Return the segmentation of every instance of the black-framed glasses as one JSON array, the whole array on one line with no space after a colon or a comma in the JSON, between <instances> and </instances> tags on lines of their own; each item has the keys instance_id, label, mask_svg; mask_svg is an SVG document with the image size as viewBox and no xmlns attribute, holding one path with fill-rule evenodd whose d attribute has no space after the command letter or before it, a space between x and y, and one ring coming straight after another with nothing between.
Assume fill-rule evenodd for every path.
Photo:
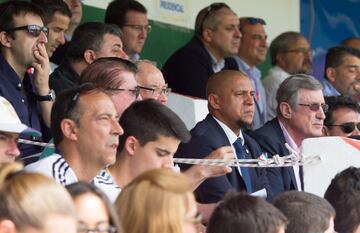
<instances>
[{"instance_id":1,"label":"black-framed glasses","mask_svg":"<svg viewBox=\"0 0 360 233\"><path fill-rule=\"evenodd\" d=\"M26 30L28 34L29 34L34 37L38 37L41 33L42 31L47 37L48 35L49 30L46 26L32 25L24 25L26 26L22 26L9 29L5 30L7 32L11 32L19 30Z\"/></svg>"},{"instance_id":2,"label":"black-framed glasses","mask_svg":"<svg viewBox=\"0 0 360 233\"><path fill-rule=\"evenodd\" d=\"M317 112L321 107L323 111L325 114L328 110L329 108L329 105L324 103L322 104L317 103L307 104L301 104L299 103L298 105L307 107L312 111Z\"/></svg>"},{"instance_id":3,"label":"black-framed glasses","mask_svg":"<svg viewBox=\"0 0 360 233\"><path fill-rule=\"evenodd\" d=\"M204 30L203 29L203 25L206 19L207 19L211 12L213 12L219 10L224 7L226 8L230 8L229 7L227 4L219 2L220 3L213 3L206 8L206 12L205 12L203 17L202 18L200 25L200 31Z\"/></svg>"},{"instance_id":4,"label":"black-framed glasses","mask_svg":"<svg viewBox=\"0 0 360 233\"><path fill-rule=\"evenodd\" d=\"M360 122L348 122L338 125L325 125L327 126L331 126L331 127L335 126L340 127L343 132L347 134L352 133L355 129L356 127L360 132Z\"/></svg>"},{"instance_id":5,"label":"black-framed glasses","mask_svg":"<svg viewBox=\"0 0 360 233\"><path fill-rule=\"evenodd\" d=\"M94 228L89 228L84 225L79 225L77 231L79 233L111 233L116 233L117 231L116 227L112 226L104 226L100 225Z\"/></svg>"},{"instance_id":6,"label":"black-framed glasses","mask_svg":"<svg viewBox=\"0 0 360 233\"><path fill-rule=\"evenodd\" d=\"M134 89L117 88L110 87L105 90L110 91L127 91L131 93L135 98L136 100L139 97L140 93L140 88L141 87L137 86L135 87L134 88Z\"/></svg>"},{"instance_id":7,"label":"black-framed glasses","mask_svg":"<svg viewBox=\"0 0 360 233\"><path fill-rule=\"evenodd\" d=\"M140 31L144 30L145 31L148 33L150 33L152 28L152 26L148 24L149 25L144 25L130 24L126 24L122 26L127 27L129 27L135 30Z\"/></svg>"},{"instance_id":8,"label":"black-framed glasses","mask_svg":"<svg viewBox=\"0 0 360 233\"><path fill-rule=\"evenodd\" d=\"M151 91L153 96L158 96L162 94L165 94L163 95L168 96L170 93L171 92L171 88L151 88L149 87L139 86L139 88L144 90Z\"/></svg>"}]
</instances>

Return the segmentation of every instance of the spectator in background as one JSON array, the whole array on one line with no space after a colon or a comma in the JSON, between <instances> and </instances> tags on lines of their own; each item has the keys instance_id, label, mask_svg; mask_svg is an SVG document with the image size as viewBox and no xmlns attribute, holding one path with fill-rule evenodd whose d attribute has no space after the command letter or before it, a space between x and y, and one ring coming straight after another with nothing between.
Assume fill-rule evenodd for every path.
<instances>
[{"instance_id":1,"label":"spectator in background","mask_svg":"<svg viewBox=\"0 0 360 233\"><path fill-rule=\"evenodd\" d=\"M45 45L47 41L48 28L44 26L42 18L44 13L35 5L31 3L22 1L8 1L0 4L0 53L0 95L7 99L13 106L22 123L35 129L43 133L43 138L37 137L24 136L25 139L40 140L46 140L49 133L50 119L50 114L54 99L53 91L49 87L49 74L50 70L49 59L46 50ZM21 145L20 150L25 163L27 163L32 160L25 158L40 152L40 148L32 145ZM28 67L32 67L33 74L29 74Z\"/></svg>"},{"instance_id":2,"label":"spectator in background","mask_svg":"<svg viewBox=\"0 0 360 233\"><path fill-rule=\"evenodd\" d=\"M359 106L357 102L349 97L339 96L329 96L325 97L325 101L329 107L328 111L326 113L326 117L324 123L324 136L344 136L346 137L351 136L360 135L360 129Z\"/></svg>"},{"instance_id":3,"label":"spectator in background","mask_svg":"<svg viewBox=\"0 0 360 233\"><path fill-rule=\"evenodd\" d=\"M141 52L146 41L148 34L151 30L151 26L148 21L147 14L147 10L140 2L132 0L113 0L108 6L106 10L105 17L105 23L112 24L119 26L122 32L121 39L123 43L125 52L129 57L130 60L134 61L139 60Z\"/></svg>"},{"instance_id":4,"label":"spectator in background","mask_svg":"<svg viewBox=\"0 0 360 233\"><path fill-rule=\"evenodd\" d=\"M310 193L304 192L293 191L289 191L281 194L274 200L274 205L286 216L289 221L285 233L308 233L313 232L334 233L334 226L335 210L328 201L323 198Z\"/></svg>"},{"instance_id":5,"label":"spectator in background","mask_svg":"<svg viewBox=\"0 0 360 233\"><path fill-rule=\"evenodd\" d=\"M219 205L215 210L211 218L207 227L207 233L247 233L251 232L262 233L284 233L288 222L286 218L279 210L269 203L257 197L250 196L243 193L239 193L235 194L229 194Z\"/></svg>"},{"instance_id":6,"label":"spectator in background","mask_svg":"<svg viewBox=\"0 0 360 233\"><path fill-rule=\"evenodd\" d=\"M46 46L46 51L50 59L53 54L59 46L65 44L65 31L68 29L71 17L71 12L69 8L66 3L62 0L32 0L32 2L38 5L43 10L44 14L44 23L49 29ZM51 69L51 73L58 65L50 61Z\"/></svg>"},{"instance_id":7,"label":"spectator in background","mask_svg":"<svg viewBox=\"0 0 360 233\"><path fill-rule=\"evenodd\" d=\"M353 47L353 48L360 49L360 38L358 37L352 37L348 38L342 41L341 44L342 45Z\"/></svg>"},{"instance_id":8,"label":"spectator in background","mask_svg":"<svg viewBox=\"0 0 360 233\"><path fill-rule=\"evenodd\" d=\"M298 74L305 74L310 75L312 72L312 57L310 45L304 36L298 32L288 31L279 35L271 42L269 50L272 68L269 71L268 75L263 79L263 84L266 92L267 118L269 121L277 116L276 107L277 109L276 95L278 88L283 81L291 75Z\"/></svg>"},{"instance_id":9,"label":"spectator in background","mask_svg":"<svg viewBox=\"0 0 360 233\"><path fill-rule=\"evenodd\" d=\"M360 169L353 167L349 167L336 175L332 180L324 195L325 199L329 201L335 209L336 213L335 224L335 230L340 233L356 233L360 232Z\"/></svg>"},{"instance_id":10,"label":"spectator in background","mask_svg":"<svg viewBox=\"0 0 360 233\"><path fill-rule=\"evenodd\" d=\"M246 74L250 79L252 83L255 94L255 113L251 128L254 130L262 126L267 121L266 117L266 97L265 90L261 81L261 72L256 66L260 64L265 61L267 50L268 49L267 38L264 25L266 25L265 21L261 18L247 17L243 17L239 19L240 23L240 31L242 35L241 40L241 46L240 46L236 56L232 56L236 61L240 71Z\"/></svg>"},{"instance_id":11,"label":"spectator in background","mask_svg":"<svg viewBox=\"0 0 360 233\"><path fill-rule=\"evenodd\" d=\"M83 70L96 59L102 57L116 57L127 58L127 56L124 52L122 42L120 38L121 34L121 30L115 25L110 25L98 22L90 22L82 25L77 28L71 41L66 55L67 59L52 73L49 80L50 86L58 94L66 90L77 86L79 81L80 76Z\"/></svg>"},{"instance_id":12,"label":"spectator in background","mask_svg":"<svg viewBox=\"0 0 360 233\"><path fill-rule=\"evenodd\" d=\"M326 55L325 64L325 79L323 83L325 96L336 96L341 95L348 96L354 99L359 102L360 100L360 50L347 46L341 45L329 49Z\"/></svg>"},{"instance_id":13,"label":"spectator in background","mask_svg":"<svg viewBox=\"0 0 360 233\"><path fill-rule=\"evenodd\" d=\"M171 90L165 82L162 72L157 68L155 64L150 61L146 60L140 60L136 62L136 64L138 69L138 73L136 77L140 90L140 94L143 99L155 99L166 105L167 103L169 93L170 95Z\"/></svg>"},{"instance_id":14,"label":"spectator in background","mask_svg":"<svg viewBox=\"0 0 360 233\"><path fill-rule=\"evenodd\" d=\"M238 68L235 61L228 57L237 53L240 45L240 40L241 34L239 30L239 21L236 14L231 10L229 6L224 3L214 3L200 10L196 18L195 27L195 34L189 42L170 56L163 67L163 72L165 79L174 92L178 93L202 98L206 99L206 85L207 81L211 75L222 70L228 69L237 70Z\"/></svg>"}]
</instances>

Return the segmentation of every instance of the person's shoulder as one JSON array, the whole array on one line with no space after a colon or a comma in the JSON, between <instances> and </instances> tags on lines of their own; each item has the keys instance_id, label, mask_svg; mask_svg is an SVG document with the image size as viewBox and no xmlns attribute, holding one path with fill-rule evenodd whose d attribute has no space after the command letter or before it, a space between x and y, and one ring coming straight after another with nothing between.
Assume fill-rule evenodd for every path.
<instances>
[{"instance_id":1,"label":"person's shoulder","mask_svg":"<svg viewBox=\"0 0 360 233\"><path fill-rule=\"evenodd\" d=\"M62 156L57 154L54 154L39 160L26 166L25 166L24 170L30 172L36 172L44 174L50 176L52 176L52 168L54 164L63 162L64 161L65 161Z\"/></svg>"}]
</instances>

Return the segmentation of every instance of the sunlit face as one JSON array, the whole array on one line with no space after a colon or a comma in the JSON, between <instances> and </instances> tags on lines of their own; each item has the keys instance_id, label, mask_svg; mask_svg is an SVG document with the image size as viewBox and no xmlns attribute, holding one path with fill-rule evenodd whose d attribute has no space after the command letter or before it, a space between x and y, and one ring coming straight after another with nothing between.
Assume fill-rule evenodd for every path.
<instances>
[{"instance_id":1,"label":"sunlit face","mask_svg":"<svg viewBox=\"0 0 360 233\"><path fill-rule=\"evenodd\" d=\"M302 141L303 139L311 137L317 137L322 136L323 123L325 116L324 112L321 107L316 111L311 110L308 106L304 106L299 104L313 104L311 103L323 104L325 103L323 95L322 90L317 90L299 89L298 94L298 105L291 107L291 112L288 123L288 130L291 136L296 140Z\"/></svg>"},{"instance_id":2,"label":"sunlit face","mask_svg":"<svg viewBox=\"0 0 360 233\"><path fill-rule=\"evenodd\" d=\"M60 44L61 45L65 43L65 32L68 28L70 22L70 18L69 17L58 12L56 12L53 17L50 23L46 24L49 30L48 38L48 42L46 45L46 50L48 54L50 58Z\"/></svg>"},{"instance_id":3,"label":"sunlit face","mask_svg":"<svg viewBox=\"0 0 360 233\"><path fill-rule=\"evenodd\" d=\"M216 110L219 114L220 120L224 122L227 126L235 132L239 132L240 128L251 124L253 119L254 113L254 93L251 81L248 77L240 75L233 75L226 85L226 91L222 91L218 96L218 109Z\"/></svg>"},{"instance_id":4,"label":"sunlit face","mask_svg":"<svg viewBox=\"0 0 360 233\"><path fill-rule=\"evenodd\" d=\"M78 216L78 224L80 229L93 229L93 233L95 229L105 229L109 228L110 224L110 218L109 213L103 201L97 196L91 193L85 193L76 197L74 200ZM85 233L85 231L79 231L79 233Z\"/></svg>"},{"instance_id":5,"label":"sunlit face","mask_svg":"<svg viewBox=\"0 0 360 233\"><path fill-rule=\"evenodd\" d=\"M287 73L292 74L297 74L302 73L307 74L311 74L312 70L312 58L311 49L309 44L305 38L301 37L300 37L293 43L289 44L289 46L287 50L282 53L279 53L278 57L279 61L278 62L282 69L283 68Z\"/></svg>"},{"instance_id":6,"label":"sunlit face","mask_svg":"<svg viewBox=\"0 0 360 233\"><path fill-rule=\"evenodd\" d=\"M327 68L327 76L332 85L343 95L354 97L358 97L360 94L360 58L351 55L347 55L343 57L341 65L335 68Z\"/></svg>"},{"instance_id":7,"label":"sunlit face","mask_svg":"<svg viewBox=\"0 0 360 233\"><path fill-rule=\"evenodd\" d=\"M118 122L119 118L113 103L109 97L104 93L91 93L80 97L80 111L83 111L76 129L78 149L80 150L80 154L85 155L94 162L99 169L100 169L115 162L116 151L118 144L118 136L124 132Z\"/></svg>"},{"instance_id":8,"label":"sunlit face","mask_svg":"<svg viewBox=\"0 0 360 233\"><path fill-rule=\"evenodd\" d=\"M10 163L14 161L20 154L20 152L17 145L17 140L19 136L19 134L18 133L14 133L4 132L0 131L0 166L6 163Z\"/></svg>"},{"instance_id":9,"label":"sunlit face","mask_svg":"<svg viewBox=\"0 0 360 233\"><path fill-rule=\"evenodd\" d=\"M25 228L25 229L21 231L16 231L19 233L65 233L63 232L72 233L77 233L77 223L75 218L67 217L69 216L54 215L50 215L49 217L48 215L44 221L44 224L43 229L39 230L40 229L30 228Z\"/></svg>"},{"instance_id":10,"label":"sunlit face","mask_svg":"<svg viewBox=\"0 0 360 233\"><path fill-rule=\"evenodd\" d=\"M197 230L198 226L200 223L201 218L199 218L197 208L197 204L196 204L194 196L192 194L188 194L188 208L189 208L187 212L184 220L182 232L185 233L195 233L199 232Z\"/></svg>"},{"instance_id":11,"label":"sunlit face","mask_svg":"<svg viewBox=\"0 0 360 233\"><path fill-rule=\"evenodd\" d=\"M8 40L9 38L11 44L9 49L11 54L9 59L11 63L16 64L22 67L26 68L30 66L35 62L38 62L34 55L34 51L40 52L39 50L40 46L44 47L47 42L47 38L43 31L39 36L35 37L31 35L25 30L18 30L13 32L15 39L14 39L8 35ZM24 15L14 16L14 27L18 27L28 25L36 25L43 26L43 22L39 16L31 14L26 14Z\"/></svg>"},{"instance_id":12,"label":"sunlit face","mask_svg":"<svg viewBox=\"0 0 360 233\"><path fill-rule=\"evenodd\" d=\"M114 103L117 113L118 113L120 117L126 109L136 100L140 100L142 98L140 97L136 98L136 94L135 92L136 88L138 85L136 81L134 73L126 71L122 71L121 76L123 81L121 85L117 87L118 91L113 91L111 94L111 98Z\"/></svg>"},{"instance_id":13,"label":"sunlit face","mask_svg":"<svg viewBox=\"0 0 360 233\"><path fill-rule=\"evenodd\" d=\"M240 42L241 34L239 30L239 21L237 15L227 8L223 8L219 10L218 9L219 17L221 16L219 24L214 28L209 30L209 45L211 50L214 54L213 55L217 57L222 59L229 56L236 54L240 46Z\"/></svg>"},{"instance_id":14,"label":"sunlit face","mask_svg":"<svg viewBox=\"0 0 360 233\"><path fill-rule=\"evenodd\" d=\"M121 40L118 36L111 34L108 33L103 36L102 43L100 48L99 51L95 51L95 58L108 57L117 57L125 59L129 58L123 50L123 45Z\"/></svg>"},{"instance_id":15,"label":"sunlit face","mask_svg":"<svg viewBox=\"0 0 360 233\"><path fill-rule=\"evenodd\" d=\"M325 126L326 128L327 136L342 136L347 137L349 136L360 135L360 131L356 126L353 131L349 133L345 133L342 129L342 127L337 125L343 125L345 123L350 123L348 122L354 123L358 123L360 119L359 118L359 114L355 111L353 109L347 108L343 107L345 108L340 108L333 111L332 116L332 120L331 125L335 125L337 126Z\"/></svg>"},{"instance_id":16,"label":"sunlit face","mask_svg":"<svg viewBox=\"0 0 360 233\"><path fill-rule=\"evenodd\" d=\"M248 24L243 26L242 32L241 45L238 54L249 64L247 65L253 66L257 65L261 63L265 60L268 47L267 40L267 36L265 32L264 26L259 23L258 24L252 25Z\"/></svg>"},{"instance_id":17,"label":"sunlit face","mask_svg":"<svg viewBox=\"0 0 360 233\"><path fill-rule=\"evenodd\" d=\"M146 39L147 39L148 31L146 28L147 25L149 25L147 15L148 14L140 12L132 11L128 11L126 14L126 22L124 26L122 27L122 31L123 33L121 38L124 44L124 49L125 51L130 57L141 52L145 43Z\"/></svg>"}]
</instances>

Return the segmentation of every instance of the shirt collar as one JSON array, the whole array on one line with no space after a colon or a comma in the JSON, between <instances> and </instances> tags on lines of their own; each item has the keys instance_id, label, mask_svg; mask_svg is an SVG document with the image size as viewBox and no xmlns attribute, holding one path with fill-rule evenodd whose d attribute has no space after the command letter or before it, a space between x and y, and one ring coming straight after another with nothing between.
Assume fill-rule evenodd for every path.
<instances>
[{"instance_id":1,"label":"shirt collar","mask_svg":"<svg viewBox=\"0 0 360 233\"><path fill-rule=\"evenodd\" d=\"M230 143L232 144L239 138L243 139L242 140L242 145L244 145L244 140L243 135L241 129L238 137L229 127L219 120L214 116L212 116L217 122L221 127L226 135Z\"/></svg>"},{"instance_id":2,"label":"shirt collar","mask_svg":"<svg viewBox=\"0 0 360 233\"><path fill-rule=\"evenodd\" d=\"M218 63L215 57L210 51L210 50L205 47L211 58L212 67L212 71L213 69L214 73L216 73L222 70L225 66L225 60L223 59L221 59Z\"/></svg>"},{"instance_id":3,"label":"shirt collar","mask_svg":"<svg viewBox=\"0 0 360 233\"><path fill-rule=\"evenodd\" d=\"M278 119L278 121L280 125L282 131L285 138L286 143L293 149L298 152L299 152L299 148L291 136L286 129L282 122Z\"/></svg>"}]
</instances>

